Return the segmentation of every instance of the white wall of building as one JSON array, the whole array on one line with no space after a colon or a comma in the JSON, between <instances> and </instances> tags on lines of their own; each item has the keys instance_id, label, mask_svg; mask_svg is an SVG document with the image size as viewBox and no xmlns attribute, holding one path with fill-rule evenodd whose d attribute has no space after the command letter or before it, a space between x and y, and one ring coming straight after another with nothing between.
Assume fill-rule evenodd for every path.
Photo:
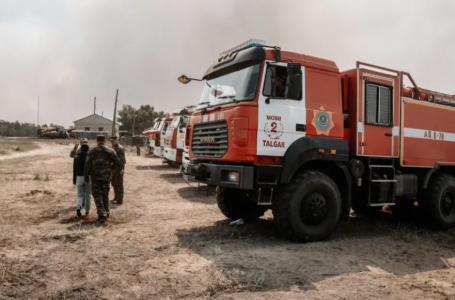
<instances>
[{"instance_id":1,"label":"white wall of building","mask_svg":"<svg viewBox=\"0 0 455 300\"><path fill-rule=\"evenodd\" d=\"M92 115L85 118L75 121L74 122L74 130L91 131L102 131L111 132L112 128L112 121L101 116L97 115ZM117 132L119 128L119 124L116 124L116 130Z\"/></svg>"}]
</instances>

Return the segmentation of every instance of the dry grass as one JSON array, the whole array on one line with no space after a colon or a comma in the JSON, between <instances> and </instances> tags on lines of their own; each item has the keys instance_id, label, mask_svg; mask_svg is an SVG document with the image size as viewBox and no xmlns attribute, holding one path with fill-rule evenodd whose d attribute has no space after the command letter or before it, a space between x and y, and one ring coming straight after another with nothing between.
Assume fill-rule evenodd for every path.
<instances>
[{"instance_id":1,"label":"dry grass","mask_svg":"<svg viewBox=\"0 0 455 300\"><path fill-rule=\"evenodd\" d=\"M45 275L46 270L42 265L38 265L32 262L16 259L11 259L3 255L0 259L0 297L1 299L9 297L14 298L27 298L26 296L38 287L43 287L45 286L43 273Z\"/></svg>"},{"instance_id":2,"label":"dry grass","mask_svg":"<svg viewBox=\"0 0 455 300\"><path fill-rule=\"evenodd\" d=\"M25 152L37 149L40 147L34 143L34 142L30 140L18 139L9 139L1 138L0 141L0 155L7 155L16 152Z\"/></svg>"},{"instance_id":3,"label":"dry grass","mask_svg":"<svg viewBox=\"0 0 455 300\"><path fill-rule=\"evenodd\" d=\"M421 226L384 219L354 218L348 223L341 223L334 235L320 243L294 244L278 236L269 212L259 223L232 228L220 213L212 194L207 198L189 191L184 181L171 180L178 171L169 167L159 167L160 161L136 157L134 152L127 154L128 172L125 178L125 205L111 207L111 217L106 226L95 227L96 207L92 199L91 217L78 219L75 212L76 191L72 184L72 161L68 156L72 146L57 146L43 139L42 143L48 143L52 154L0 161L0 183L4 195L0 199L3 213L0 219L0 299L62 299L76 300L89 299L265 299L316 299L353 299L352 291L357 291L359 299L370 300L389 297L383 291L391 292L396 299L455 299L455 290L451 288L454 274L450 266L454 266L455 231L437 232ZM427 289L423 282L435 280L442 284L438 288ZM370 268L381 269L381 273L375 273ZM447 294L443 297L437 294L437 290Z\"/></svg>"}]
</instances>

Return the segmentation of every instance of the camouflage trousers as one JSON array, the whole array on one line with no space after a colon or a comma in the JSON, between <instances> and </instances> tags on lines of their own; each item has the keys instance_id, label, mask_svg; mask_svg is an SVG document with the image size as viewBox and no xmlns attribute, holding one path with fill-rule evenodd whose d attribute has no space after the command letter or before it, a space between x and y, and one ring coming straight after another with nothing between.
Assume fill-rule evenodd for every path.
<instances>
[{"instance_id":1,"label":"camouflage trousers","mask_svg":"<svg viewBox=\"0 0 455 300\"><path fill-rule=\"evenodd\" d=\"M114 171L111 176L111 183L114 190L114 201L116 201L118 203L123 203L124 193L123 179L123 175L117 173L121 172L119 171L114 170Z\"/></svg>"},{"instance_id":2,"label":"camouflage trousers","mask_svg":"<svg viewBox=\"0 0 455 300\"><path fill-rule=\"evenodd\" d=\"M109 213L109 198L108 198L110 187L109 181L105 180L92 180L92 194L94 198L97 209L98 217L101 218L106 218Z\"/></svg>"}]
</instances>

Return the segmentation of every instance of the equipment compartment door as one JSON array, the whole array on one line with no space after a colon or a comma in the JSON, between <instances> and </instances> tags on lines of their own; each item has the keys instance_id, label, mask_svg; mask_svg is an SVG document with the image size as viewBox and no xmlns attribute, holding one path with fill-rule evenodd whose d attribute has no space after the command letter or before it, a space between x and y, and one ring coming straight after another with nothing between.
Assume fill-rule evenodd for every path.
<instances>
[{"instance_id":1,"label":"equipment compartment door","mask_svg":"<svg viewBox=\"0 0 455 300\"><path fill-rule=\"evenodd\" d=\"M363 102L359 107L360 111L358 124L360 131L363 131L362 138L359 142L361 152L359 155L381 157L394 157L394 136L393 132L394 118L394 103L395 99L394 95L395 77L385 77L369 73L361 72L360 85Z\"/></svg>"}]
</instances>

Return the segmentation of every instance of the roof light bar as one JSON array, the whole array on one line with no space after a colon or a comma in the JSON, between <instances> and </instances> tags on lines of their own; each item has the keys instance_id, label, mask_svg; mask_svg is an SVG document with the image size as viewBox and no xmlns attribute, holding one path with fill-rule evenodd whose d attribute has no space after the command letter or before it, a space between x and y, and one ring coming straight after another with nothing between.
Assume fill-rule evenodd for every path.
<instances>
[{"instance_id":1,"label":"roof light bar","mask_svg":"<svg viewBox=\"0 0 455 300\"><path fill-rule=\"evenodd\" d=\"M220 53L220 57L225 56L223 55L228 55L232 52L235 52L249 48L255 47L257 46L261 46L265 45L265 41L257 39L250 39L232 48Z\"/></svg>"}]
</instances>

